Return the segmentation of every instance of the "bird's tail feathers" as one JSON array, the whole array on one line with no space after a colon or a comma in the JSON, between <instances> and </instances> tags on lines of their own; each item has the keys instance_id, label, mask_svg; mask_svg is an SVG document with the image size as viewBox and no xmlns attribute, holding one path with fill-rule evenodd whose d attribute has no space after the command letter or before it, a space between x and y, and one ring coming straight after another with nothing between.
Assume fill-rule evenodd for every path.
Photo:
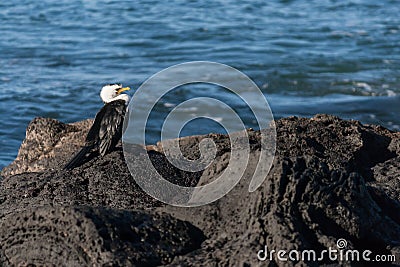
<instances>
[{"instance_id":1,"label":"bird's tail feathers","mask_svg":"<svg viewBox=\"0 0 400 267\"><path fill-rule=\"evenodd\" d=\"M89 146L85 146L65 165L63 169L66 170L70 170L75 168L81 165L89 160L88 154L91 150L91 147Z\"/></svg>"}]
</instances>

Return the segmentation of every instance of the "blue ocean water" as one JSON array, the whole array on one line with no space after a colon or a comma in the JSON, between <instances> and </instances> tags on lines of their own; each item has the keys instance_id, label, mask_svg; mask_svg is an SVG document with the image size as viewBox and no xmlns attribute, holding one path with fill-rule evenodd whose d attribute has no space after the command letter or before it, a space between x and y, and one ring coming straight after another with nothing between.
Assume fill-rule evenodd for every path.
<instances>
[{"instance_id":1,"label":"blue ocean water","mask_svg":"<svg viewBox=\"0 0 400 267\"><path fill-rule=\"evenodd\" d=\"M20 0L0 3L0 168L10 163L15 157L29 121L38 116L55 118L65 122L73 122L94 116L102 104L98 96L102 84L118 81L135 89L151 75L169 66L187 61L206 60L228 64L242 71L253 79L266 95L276 118L292 115L311 116L317 113L329 113L370 123L380 124L394 130L399 130L400 96L400 6L397 0L354 0L350 1L328 0L249 0L157 1L65 0L51 1ZM149 128L149 143L159 139L158 126L166 113L177 103L200 94L222 97L232 106L240 110L243 106L226 92L205 86L202 90L181 89L166 98L152 118L153 128ZM200 122L201 127L195 126L185 128L184 134L193 134L220 130L217 123ZM245 123L252 128L252 119ZM222 113L218 120L225 119Z\"/></svg>"}]
</instances>

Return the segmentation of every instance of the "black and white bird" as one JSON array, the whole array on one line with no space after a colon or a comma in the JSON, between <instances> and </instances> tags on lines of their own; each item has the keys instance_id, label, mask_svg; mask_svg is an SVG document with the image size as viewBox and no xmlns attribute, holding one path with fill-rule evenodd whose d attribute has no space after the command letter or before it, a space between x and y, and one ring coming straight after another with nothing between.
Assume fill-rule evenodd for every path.
<instances>
[{"instance_id":1,"label":"black and white bird","mask_svg":"<svg viewBox=\"0 0 400 267\"><path fill-rule=\"evenodd\" d=\"M128 87L122 87L122 85L118 83L119 84L108 84L101 88L100 96L104 103L104 105L97 114L92 126L87 134L84 147L64 166L64 169L70 170L81 165L89 160L94 156L99 154L103 156L113 150L122 136L123 128L123 122L129 101L130 97L126 94L121 94L126 91L131 89Z\"/></svg>"}]
</instances>

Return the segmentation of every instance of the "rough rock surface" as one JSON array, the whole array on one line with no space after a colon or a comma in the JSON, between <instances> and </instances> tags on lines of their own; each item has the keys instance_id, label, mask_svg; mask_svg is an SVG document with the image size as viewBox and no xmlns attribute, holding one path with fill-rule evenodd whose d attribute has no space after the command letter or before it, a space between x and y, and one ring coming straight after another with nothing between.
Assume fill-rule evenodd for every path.
<instances>
[{"instance_id":1,"label":"rough rock surface","mask_svg":"<svg viewBox=\"0 0 400 267\"><path fill-rule=\"evenodd\" d=\"M60 164L60 157L68 158L80 148L83 144L87 133L93 121L90 119L70 124L65 124L54 119L48 118L36 118L31 121L26 130L26 138L22 143L15 161L8 166L2 169L1 175L6 176L18 174L26 172L35 172L59 168Z\"/></svg>"},{"instance_id":2,"label":"rough rock surface","mask_svg":"<svg viewBox=\"0 0 400 267\"><path fill-rule=\"evenodd\" d=\"M167 215L138 211L127 211L103 208L79 207L62 207L45 206L38 208L28 209L10 214L2 219L0 234L2 242L1 252L4 264L21 265L33 264L43 266L55 265L72 266L80 266L89 264L102 265L116 265L120 266L135 265L141 266L152 265L158 265L170 262L173 257L197 249L204 238L201 231L186 222L182 222Z\"/></svg>"},{"instance_id":3,"label":"rough rock surface","mask_svg":"<svg viewBox=\"0 0 400 267\"><path fill-rule=\"evenodd\" d=\"M270 250L301 250L313 249L318 253L330 247L336 249L336 241L341 238L347 241L347 249L371 250L374 254L395 255L400 265L400 133L390 131L382 127L363 125L356 121L348 121L327 115L318 115L311 119L291 117L277 121L277 150L272 169L259 189L252 193L247 190L249 181L256 165L260 148L258 131L248 131L251 151L249 164L242 180L229 194L212 204L195 208L179 208L168 206L151 198L135 184L124 161L122 149L117 149L103 158L99 157L71 171L59 170L83 140L87 126L66 125L50 119L35 119L28 128L26 139L21 147L17 160L1 172L3 178L0 185L0 261L2 265L25 265L32 263L39 265L60 264L60 258L73 265L121 265L152 266L166 265L197 266L315 266L326 265L361 266L366 263L324 259L320 262L310 261L280 261L276 258L259 261L256 253L265 246ZM166 161L160 144L147 147L156 168L169 180L182 185L191 186L197 183L206 183L216 178L225 168L229 159L229 139L225 135L212 134L205 136L187 137L180 140L184 156L194 159L199 155L198 142L207 137L214 140L218 149L215 161L204 172L188 173L179 170ZM48 136L44 138L36 133L46 132Z\"/></svg>"}]
</instances>

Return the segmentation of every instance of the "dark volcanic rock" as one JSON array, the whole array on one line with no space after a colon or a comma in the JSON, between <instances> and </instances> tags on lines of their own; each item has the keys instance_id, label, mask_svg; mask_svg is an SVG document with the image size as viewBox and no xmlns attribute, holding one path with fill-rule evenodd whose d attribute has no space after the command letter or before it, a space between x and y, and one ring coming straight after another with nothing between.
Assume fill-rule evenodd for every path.
<instances>
[{"instance_id":1,"label":"dark volcanic rock","mask_svg":"<svg viewBox=\"0 0 400 267\"><path fill-rule=\"evenodd\" d=\"M28 172L35 172L58 168L65 162L60 162L60 158L68 158L80 148L83 144L88 130L93 122L90 119L72 124L65 124L54 119L48 118L35 118L28 126L26 130L26 137L21 146L15 161L8 166L2 169L0 175L7 176Z\"/></svg>"},{"instance_id":2,"label":"dark volcanic rock","mask_svg":"<svg viewBox=\"0 0 400 267\"><path fill-rule=\"evenodd\" d=\"M153 266L168 263L176 256L198 248L204 237L201 232L188 223L177 220L168 215L137 211L126 211L111 209L83 207L59 207L45 206L40 208L28 209L10 214L3 219L0 224L1 254L2 264L18 266L32 264L43 266L55 265L70 266L106 265L131 266Z\"/></svg>"},{"instance_id":3,"label":"dark volcanic rock","mask_svg":"<svg viewBox=\"0 0 400 267\"><path fill-rule=\"evenodd\" d=\"M135 184L125 164L121 147L104 157L98 157L71 171L63 171L59 168L67 161L73 152L84 138L85 126L81 131L53 120L39 119L34 122L36 129L28 128L27 139L21 147L18 159L1 173L4 177L0 185L0 244L1 248L0 261L4 264L21 264L36 263L40 265L57 264L64 258L70 264L118 265L247 266L279 266L328 265L359 266L363 263L325 259L321 262L268 260L262 262L257 259L257 252L267 246L269 250L314 250L318 253L330 247L335 250L337 240L343 237L347 242L347 249L373 250L372 258L375 254L395 255L400 261L400 133L390 131L382 127L363 125L356 121L346 121L329 115L318 115L310 119L293 117L277 121L277 153L271 171L260 188L252 193L248 193L248 185L258 161L260 132L249 130L250 146L250 160L242 180L230 193L212 204L195 208L180 208L167 206L151 198ZM198 143L205 138L213 139L218 150L214 161L205 171L194 173L184 172L171 165L163 154L162 144L147 147L149 155L158 171L171 181L184 186L207 183L217 178L228 164L230 155L229 139L226 135L211 134L180 139L182 153L190 159L197 159L199 155ZM33 133L42 131L43 126L51 135L51 141L35 141ZM73 146L65 142L70 134L81 135ZM40 149L28 151L39 142L43 145ZM42 171L35 173L15 174L23 171Z\"/></svg>"},{"instance_id":4,"label":"dark volcanic rock","mask_svg":"<svg viewBox=\"0 0 400 267\"><path fill-rule=\"evenodd\" d=\"M2 182L0 193L0 215L11 212L22 204L32 206L39 206L48 204L55 205L79 205L102 206L120 209L143 209L159 205L160 203L146 194L136 185L129 172L124 162L121 150L116 150L102 158L97 158L81 167L68 172L61 170L56 170L40 173L29 173L5 177Z\"/></svg>"},{"instance_id":5,"label":"dark volcanic rock","mask_svg":"<svg viewBox=\"0 0 400 267\"><path fill-rule=\"evenodd\" d=\"M348 242L347 249L368 249L386 255L395 254L400 246L400 222L398 218L398 201L396 211L389 206L381 206L372 196L363 178L357 173L344 170L330 170L327 165L316 157L304 156L293 158L282 158L278 157L271 172L261 188L254 193L247 193L247 183L240 183L224 198L211 205L189 209L165 207L161 210L167 210L177 218L190 221L204 231L209 238L203 244L201 249L175 259L172 265L177 264L201 266L192 262L201 262L206 265L212 265L215 261L227 266L246 265L257 266L261 264L257 257L257 252L267 246L269 251L283 249L287 251L294 250L300 251L313 249L318 253L330 247L336 249L336 241L342 237ZM275 257L273 261L268 260L262 264L276 264L280 266L293 265L297 262L278 262ZM314 266L333 263L326 260L320 263L307 263Z\"/></svg>"}]
</instances>

